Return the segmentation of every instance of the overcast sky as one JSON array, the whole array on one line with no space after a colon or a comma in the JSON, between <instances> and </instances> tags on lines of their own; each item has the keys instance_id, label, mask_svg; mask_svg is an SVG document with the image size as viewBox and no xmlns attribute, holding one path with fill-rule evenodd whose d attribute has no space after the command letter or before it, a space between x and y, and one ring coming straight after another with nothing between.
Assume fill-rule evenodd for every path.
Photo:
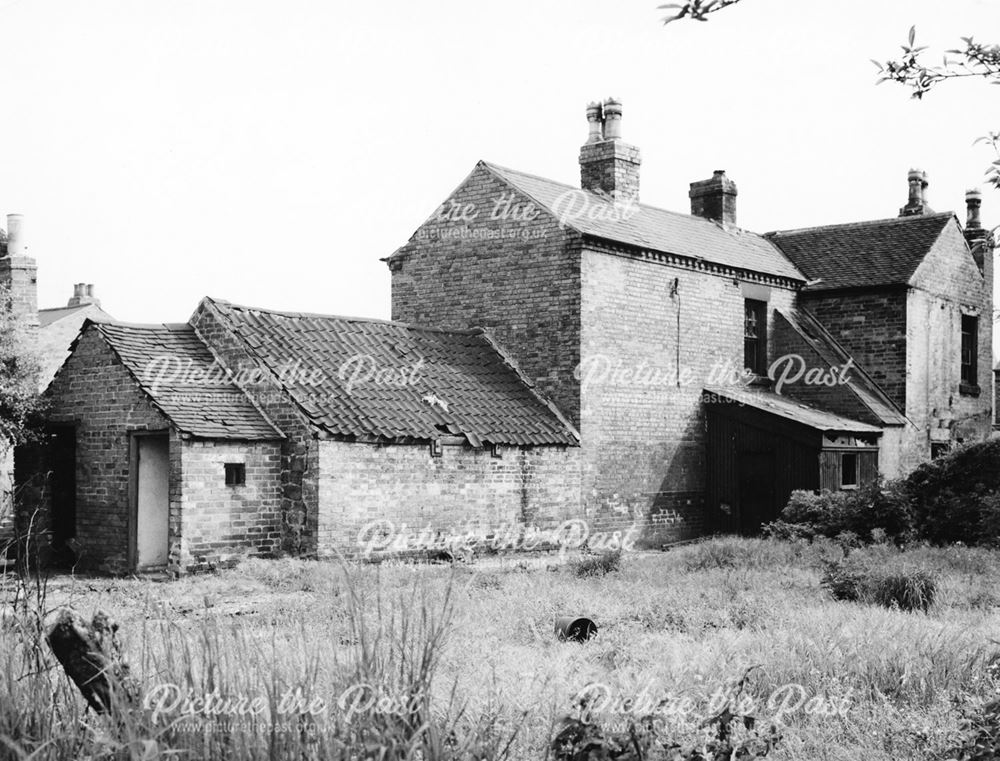
<instances>
[{"instance_id":1,"label":"overcast sky","mask_svg":"<svg viewBox=\"0 0 1000 761\"><path fill-rule=\"evenodd\" d=\"M379 259L393 253L481 159L576 184L578 147L586 140L585 103L614 95L624 100L623 137L642 149L641 200L686 212L688 183L723 168L739 186L738 223L757 231L894 216L906 200L906 171L913 165L929 172L931 206L964 214L964 190L979 183L991 154L973 139L1000 126L999 90L979 82L949 83L917 102L900 86L876 84L872 59L893 58L914 23L920 40L944 50L971 33L994 43L1000 35L1000 0L747 0L703 23L660 24L659 0L567 0L322 2L318 0L0 0L0 94L0 214L24 212L31 253L38 259L40 305L62 306L78 281L94 283L107 311L123 321L185 321L203 295L267 307L388 318L389 272ZM1000 193L985 192L984 221L1000 221Z\"/></svg>"}]
</instances>

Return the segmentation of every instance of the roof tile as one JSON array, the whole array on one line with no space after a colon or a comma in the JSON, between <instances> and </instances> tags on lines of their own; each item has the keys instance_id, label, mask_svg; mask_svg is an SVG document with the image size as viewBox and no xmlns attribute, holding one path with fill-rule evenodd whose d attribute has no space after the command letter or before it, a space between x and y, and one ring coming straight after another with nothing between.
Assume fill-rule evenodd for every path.
<instances>
[{"instance_id":1,"label":"roof tile","mask_svg":"<svg viewBox=\"0 0 1000 761\"><path fill-rule=\"evenodd\" d=\"M840 288L903 285L909 283L915 271L948 223L955 216L950 212L925 215L917 215L863 222L772 232L765 235L788 256L810 280L819 281L806 286L809 291L831 290Z\"/></svg>"},{"instance_id":2,"label":"roof tile","mask_svg":"<svg viewBox=\"0 0 1000 761\"><path fill-rule=\"evenodd\" d=\"M300 374L286 379L285 389L315 428L331 437L358 437L392 441L437 439L444 432L464 436L474 445L532 443L551 445L577 445L580 439L570 423L548 402L541 397L482 329L450 331L368 319L271 311L209 299L232 334L240 338L253 355L275 375L296 363L317 375L314 385Z\"/></svg>"},{"instance_id":3,"label":"roof tile","mask_svg":"<svg viewBox=\"0 0 1000 761\"><path fill-rule=\"evenodd\" d=\"M92 328L99 332L154 405L166 415L181 432L200 438L218 438L244 440L270 440L284 438L265 418L262 413L240 389L226 377L207 347L188 324L137 325L111 322L86 322L82 331ZM187 367L212 373L200 378L181 369Z\"/></svg>"}]
</instances>

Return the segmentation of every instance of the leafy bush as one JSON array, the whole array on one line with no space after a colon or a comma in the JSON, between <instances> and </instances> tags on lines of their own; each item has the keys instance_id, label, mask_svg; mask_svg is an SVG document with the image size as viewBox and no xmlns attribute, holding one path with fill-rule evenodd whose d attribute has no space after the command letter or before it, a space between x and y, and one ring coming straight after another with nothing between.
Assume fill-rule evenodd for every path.
<instances>
[{"instance_id":1,"label":"leafy bush","mask_svg":"<svg viewBox=\"0 0 1000 761\"><path fill-rule=\"evenodd\" d=\"M962 447L944 456L920 466L905 479L903 486L912 507L920 537L937 544L960 542L967 544L995 544L1000 542L1000 439L992 439L985 442Z\"/></svg>"},{"instance_id":2,"label":"leafy bush","mask_svg":"<svg viewBox=\"0 0 1000 761\"><path fill-rule=\"evenodd\" d=\"M572 566L573 573L579 577L601 576L619 570L621 565L621 550L616 550L585 557L575 562Z\"/></svg>"},{"instance_id":3,"label":"leafy bush","mask_svg":"<svg viewBox=\"0 0 1000 761\"><path fill-rule=\"evenodd\" d=\"M757 720L753 715L735 713L729 705L702 723L707 735L701 742L682 744L670 736L658 715L628 716L625 727L613 727L598 720L587 698L576 701L574 713L561 717L549 744L549 749L555 761L643 761L655 759L669 759L673 761L707 761L735 759L749 761L766 757L782 740L774 723L765 728L756 728ZM739 699L748 677L755 667L750 667L736 686L733 704Z\"/></svg>"},{"instance_id":4,"label":"leafy bush","mask_svg":"<svg viewBox=\"0 0 1000 761\"><path fill-rule=\"evenodd\" d=\"M948 758L957 761L992 761L1000 756L1000 700L995 700L985 704L975 713L966 717L961 728L959 746L949 751Z\"/></svg>"},{"instance_id":5,"label":"leafy bush","mask_svg":"<svg viewBox=\"0 0 1000 761\"><path fill-rule=\"evenodd\" d=\"M827 562L821 578L821 586L828 590L836 600L856 601L909 611L927 611L933 603L938 589L936 578L926 570L905 568L895 569L886 566L880 558L865 558L859 561L857 555L839 561Z\"/></svg>"},{"instance_id":6,"label":"leafy bush","mask_svg":"<svg viewBox=\"0 0 1000 761\"><path fill-rule=\"evenodd\" d=\"M793 491L787 505L782 511L780 520L765 526L765 533L776 538L789 539L824 537L839 539L842 544L849 545L892 538L903 541L912 537L913 519L906 494L896 482L877 482L857 490L812 492L803 490Z\"/></svg>"}]
</instances>

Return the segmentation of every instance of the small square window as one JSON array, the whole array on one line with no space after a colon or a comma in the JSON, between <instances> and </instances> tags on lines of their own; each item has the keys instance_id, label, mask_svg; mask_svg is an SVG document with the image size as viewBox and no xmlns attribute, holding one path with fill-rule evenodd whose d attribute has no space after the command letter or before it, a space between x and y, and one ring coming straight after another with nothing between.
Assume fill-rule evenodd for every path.
<instances>
[{"instance_id":1,"label":"small square window","mask_svg":"<svg viewBox=\"0 0 1000 761\"><path fill-rule=\"evenodd\" d=\"M931 445L931 459L937 459L945 455L949 452L950 448L949 443L939 442L933 442Z\"/></svg>"},{"instance_id":2,"label":"small square window","mask_svg":"<svg viewBox=\"0 0 1000 761\"><path fill-rule=\"evenodd\" d=\"M235 486L244 485L246 481L246 466L242 463L227 463L224 465L225 475L225 484L228 486Z\"/></svg>"},{"instance_id":3,"label":"small square window","mask_svg":"<svg viewBox=\"0 0 1000 761\"><path fill-rule=\"evenodd\" d=\"M857 487L858 483L858 455L855 453L843 453L841 457L841 488L850 488Z\"/></svg>"}]
</instances>

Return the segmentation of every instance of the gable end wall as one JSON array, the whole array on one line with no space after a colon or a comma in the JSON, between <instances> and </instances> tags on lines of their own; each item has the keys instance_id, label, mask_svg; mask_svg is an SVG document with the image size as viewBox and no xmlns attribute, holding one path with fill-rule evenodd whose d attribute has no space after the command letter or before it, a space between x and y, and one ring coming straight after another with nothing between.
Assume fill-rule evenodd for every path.
<instances>
[{"instance_id":1,"label":"gable end wall","mask_svg":"<svg viewBox=\"0 0 1000 761\"><path fill-rule=\"evenodd\" d=\"M431 219L424 223L389 263L391 271L392 319L424 326L461 329L487 327L500 345L514 357L527 378L577 426L579 422L579 386L573 375L579 361L580 319L579 237L562 229L553 217L480 165L440 209L443 215L456 208L476 216L471 220ZM499 203L503 209L512 201L507 219L493 217Z\"/></svg>"}]
</instances>

